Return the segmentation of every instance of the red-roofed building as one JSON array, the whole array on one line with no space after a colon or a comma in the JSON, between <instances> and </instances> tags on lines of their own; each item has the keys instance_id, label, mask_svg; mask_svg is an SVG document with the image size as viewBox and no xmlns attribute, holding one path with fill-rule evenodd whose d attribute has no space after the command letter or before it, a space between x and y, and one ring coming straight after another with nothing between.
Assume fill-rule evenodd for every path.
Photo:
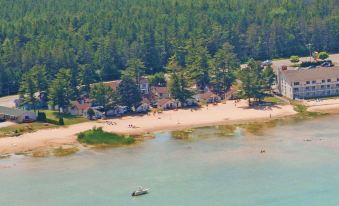
<instances>
[{"instance_id":1,"label":"red-roofed building","mask_svg":"<svg viewBox=\"0 0 339 206\"><path fill-rule=\"evenodd\" d=\"M207 103L216 103L221 101L221 98L217 95L212 92L208 91L197 95L197 100L199 101L203 101Z\"/></svg>"},{"instance_id":2,"label":"red-roofed building","mask_svg":"<svg viewBox=\"0 0 339 206\"><path fill-rule=\"evenodd\" d=\"M71 106L69 108L69 113L72 115L85 116L87 115L87 111L90 107L90 104L88 103L81 103L78 101L73 101L72 103L71 101Z\"/></svg>"},{"instance_id":3,"label":"red-roofed building","mask_svg":"<svg viewBox=\"0 0 339 206\"><path fill-rule=\"evenodd\" d=\"M168 99L170 97L168 89L168 87L152 87L152 94L154 99Z\"/></svg>"}]
</instances>

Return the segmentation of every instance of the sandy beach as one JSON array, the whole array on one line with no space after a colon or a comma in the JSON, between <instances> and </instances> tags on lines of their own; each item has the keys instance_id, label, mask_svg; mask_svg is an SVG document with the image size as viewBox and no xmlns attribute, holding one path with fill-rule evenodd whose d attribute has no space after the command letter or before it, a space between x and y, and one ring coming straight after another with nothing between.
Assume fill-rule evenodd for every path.
<instances>
[{"instance_id":1,"label":"sandy beach","mask_svg":"<svg viewBox=\"0 0 339 206\"><path fill-rule=\"evenodd\" d=\"M165 111L160 113L136 116L128 116L119 118L89 122L53 129L46 129L24 134L18 137L8 137L0 138L0 154L6 154L24 152L61 146L62 145L73 145L78 144L76 136L79 132L85 131L95 127L102 127L105 131L117 133L134 135L151 134L155 132L178 130L189 128L219 124L228 124L260 120L266 120L289 116L296 114L292 105L277 105L269 107L257 107L249 108L247 100L243 100L235 104L234 101L227 101L227 103L221 103L217 105L211 105L196 109L185 109ZM339 113L339 99L324 99L319 101L311 100L306 100L302 103L308 107L308 111L318 112ZM115 124L107 124L107 121ZM133 124L133 128L128 126Z\"/></svg>"},{"instance_id":2,"label":"sandy beach","mask_svg":"<svg viewBox=\"0 0 339 206\"><path fill-rule=\"evenodd\" d=\"M205 126L216 124L221 124L234 123L244 121L251 121L261 119L267 119L293 115L296 114L291 105L278 105L270 107L263 107L249 108L246 99L235 104L234 101L230 101L216 105L211 105L194 110L187 109L166 111L158 114L151 114L139 116L131 116L108 120L116 124L110 125L103 121L88 122L55 129L49 129L41 130L31 133L24 134L18 137L10 137L0 138L0 154L24 152L42 148L53 147L68 144L77 144L76 134L94 127L102 127L106 131L125 134L137 135L162 131L177 130L194 127ZM134 128L128 127L133 124Z\"/></svg>"},{"instance_id":3,"label":"sandy beach","mask_svg":"<svg viewBox=\"0 0 339 206\"><path fill-rule=\"evenodd\" d=\"M339 113L339 99L321 99L320 101L312 100L304 100L303 103L305 105L308 107L308 111L315 112L325 112L335 114Z\"/></svg>"}]
</instances>

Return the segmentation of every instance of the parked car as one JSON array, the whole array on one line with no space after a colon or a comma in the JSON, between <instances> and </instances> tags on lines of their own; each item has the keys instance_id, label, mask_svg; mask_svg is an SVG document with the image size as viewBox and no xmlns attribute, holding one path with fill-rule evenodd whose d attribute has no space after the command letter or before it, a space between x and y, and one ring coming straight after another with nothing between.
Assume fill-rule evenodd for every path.
<instances>
[{"instance_id":1,"label":"parked car","mask_svg":"<svg viewBox=\"0 0 339 206\"><path fill-rule=\"evenodd\" d=\"M262 62L261 65L262 66L271 66L273 64L272 60L266 60Z\"/></svg>"}]
</instances>

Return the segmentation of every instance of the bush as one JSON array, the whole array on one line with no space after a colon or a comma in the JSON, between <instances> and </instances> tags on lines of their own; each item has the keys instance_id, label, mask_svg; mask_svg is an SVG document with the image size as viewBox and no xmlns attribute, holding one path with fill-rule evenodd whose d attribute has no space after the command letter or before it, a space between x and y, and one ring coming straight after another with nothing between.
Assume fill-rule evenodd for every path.
<instances>
[{"instance_id":1,"label":"bush","mask_svg":"<svg viewBox=\"0 0 339 206\"><path fill-rule=\"evenodd\" d=\"M323 60L327 59L329 56L330 55L326 52L320 52L319 54L319 58Z\"/></svg>"},{"instance_id":2,"label":"bush","mask_svg":"<svg viewBox=\"0 0 339 206\"><path fill-rule=\"evenodd\" d=\"M58 125L59 124L60 125L64 125L64 121L63 117L59 117Z\"/></svg>"},{"instance_id":3,"label":"bush","mask_svg":"<svg viewBox=\"0 0 339 206\"><path fill-rule=\"evenodd\" d=\"M307 111L307 107L306 106L301 104L298 104L294 106L294 110L299 113L306 113Z\"/></svg>"},{"instance_id":4,"label":"bush","mask_svg":"<svg viewBox=\"0 0 339 206\"><path fill-rule=\"evenodd\" d=\"M95 116L95 111L91 108L90 107L87 111L87 114L90 120L92 120L93 116Z\"/></svg>"},{"instance_id":5,"label":"bush","mask_svg":"<svg viewBox=\"0 0 339 206\"><path fill-rule=\"evenodd\" d=\"M132 144L136 141L135 140L134 138L129 136L125 137L125 136L112 133L106 132L100 127L96 128L95 126L93 129L83 132L79 133L78 136L78 141L84 143L94 145L106 144L107 145L125 145Z\"/></svg>"},{"instance_id":6,"label":"bush","mask_svg":"<svg viewBox=\"0 0 339 206\"><path fill-rule=\"evenodd\" d=\"M291 56L290 59L291 62L294 63L298 63L300 60L299 56Z\"/></svg>"},{"instance_id":7,"label":"bush","mask_svg":"<svg viewBox=\"0 0 339 206\"><path fill-rule=\"evenodd\" d=\"M37 121L44 122L48 121L47 120L46 115L44 112L38 112L37 119Z\"/></svg>"}]
</instances>

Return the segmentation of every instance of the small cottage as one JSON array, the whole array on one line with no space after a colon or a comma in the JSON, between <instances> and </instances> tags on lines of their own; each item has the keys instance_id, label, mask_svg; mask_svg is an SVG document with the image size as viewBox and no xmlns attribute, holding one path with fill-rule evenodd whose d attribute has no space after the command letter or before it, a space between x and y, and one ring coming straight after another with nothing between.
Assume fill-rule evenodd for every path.
<instances>
[{"instance_id":1,"label":"small cottage","mask_svg":"<svg viewBox=\"0 0 339 206\"><path fill-rule=\"evenodd\" d=\"M171 99L160 99L157 103L157 108L160 109L165 110L172 109L176 109L180 107L181 107L181 103L178 101Z\"/></svg>"},{"instance_id":2,"label":"small cottage","mask_svg":"<svg viewBox=\"0 0 339 206\"><path fill-rule=\"evenodd\" d=\"M152 94L154 99L168 99L170 97L168 89L168 87L152 87Z\"/></svg>"},{"instance_id":3,"label":"small cottage","mask_svg":"<svg viewBox=\"0 0 339 206\"><path fill-rule=\"evenodd\" d=\"M151 102L147 99L145 98L144 97L140 104L136 109L137 112L140 113L145 113L149 111L151 106Z\"/></svg>"},{"instance_id":4,"label":"small cottage","mask_svg":"<svg viewBox=\"0 0 339 206\"><path fill-rule=\"evenodd\" d=\"M71 106L69 108L69 110L68 110L71 115L83 116L87 116L87 111L90 107L90 104L86 102L87 103L81 103L78 101L73 101L72 103L71 101Z\"/></svg>"},{"instance_id":5,"label":"small cottage","mask_svg":"<svg viewBox=\"0 0 339 206\"><path fill-rule=\"evenodd\" d=\"M202 93L197 95L197 100L201 102L202 101L208 103L216 103L221 101L221 98L217 95L209 91Z\"/></svg>"}]
</instances>

